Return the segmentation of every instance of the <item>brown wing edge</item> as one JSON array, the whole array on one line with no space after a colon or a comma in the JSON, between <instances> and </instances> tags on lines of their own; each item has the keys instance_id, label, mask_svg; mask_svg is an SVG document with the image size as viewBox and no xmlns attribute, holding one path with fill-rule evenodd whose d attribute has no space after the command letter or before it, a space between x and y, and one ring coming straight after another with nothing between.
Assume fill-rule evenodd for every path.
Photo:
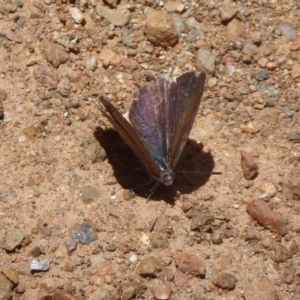
<instances>
[{"instance_id":1,"label":"brown wing edge","mask_svg":"<svg viewBox=\"0 0 300 300\"><path fill-rule=\"evenodd\" d=\"M158 181L160 177L160 171L158 167L153 160L149 152L137 134L132 126L115 107L102 96L98 99L100 99L100 105L96 104L96 105L101 112L113 126L117 131L123 139L130 147L141 161L150 175Z\"/></svg>"}]
</instances>

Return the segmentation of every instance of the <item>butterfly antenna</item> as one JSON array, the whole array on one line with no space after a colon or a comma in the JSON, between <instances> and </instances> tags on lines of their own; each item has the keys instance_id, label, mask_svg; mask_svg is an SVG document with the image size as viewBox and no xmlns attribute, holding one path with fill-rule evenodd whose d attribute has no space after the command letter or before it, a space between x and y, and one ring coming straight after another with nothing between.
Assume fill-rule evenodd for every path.
<instances>
[{"instance_id":1,"label":"butterfly antenna","mask_svg":"<svg viewBox=\"0 0 300 300\"><path fill-rule=\"evenodd\" d=\"M147 198L147 202L148 202L153 194L156 190L160 183L158 180L156 183L151 189L149 196Z\"/></svg>"},{"instance_id":2,"label":"butterfly antenna","mask_svg":"<svg viewBox=\"0 0 300 300\"><path fill-rule=\"evenodd\" d=\"M195 171L177 171L174 173L191 173L204 174L219 175L224 173L221 172L211 172Z\"/></svg>"}]
</instances>

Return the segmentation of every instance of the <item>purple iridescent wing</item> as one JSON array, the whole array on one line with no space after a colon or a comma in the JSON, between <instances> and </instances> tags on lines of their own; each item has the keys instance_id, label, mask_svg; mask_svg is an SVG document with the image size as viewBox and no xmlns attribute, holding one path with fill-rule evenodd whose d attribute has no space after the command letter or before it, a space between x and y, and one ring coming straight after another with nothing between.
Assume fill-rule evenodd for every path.
<instances>
[{"instance_id":1,"label":"purple iridescent wing","mask_svg":"<svg viewBox=\"0 0 300 300\"><path fill-rule=\"evenodd\" d=\"M155 162L162 166L164 165L174 170L185 145L196 116L203 92L205 77L205 73L201 73L200 76L196 76L194 72L187 72L177 78L176 82L170 80L159 76L155 85L145 85L141 87L140 92L139 100L134 102L131 108L129 116L131 122L138 135L149 151Z\"/></svg>"},{"instance_id":2,"label":"purple iridescent wing","mask_svg":"<svg viewBox=\"0 0 300 300\"><path fill-rule=\"evenodd\" d=\"M103 98L100 99L102 105L98 107L102 113L114 127L123 139L131 148L137 156L142 162L150 175L151 175L158 180L160 177L160 170L149 153L145 146L132 126L118 111L114 106Z\"/></svg>"},{"instance_id":3,"label":"purple iridescent wing","mask_svg":"<svg viewBox=\"0 0 300 300\"><path fill-rule=\"evenodd\" d=\"M166 103L166 109L167 121L166 125L167 131L168 155L171 162L172 169L174 170L180 157L189 135L196 116L204 89L205 73L203 72L198 76L196 76L195 72L191 71L183 74L177 78L176 82L172 82L170 89L169 96Z\"/></svg>"},{"instance_id":4,"label":"purple iridescent wing","mask_svg":"<svg viewBox=\"0 0 300 300\"><path fill-rule=\"evenodd\" d=\"M166 158L168 153L167 150L167 146L166 133L167 135L166 121L167 117L165 113L166 107L166 99L168 99L171 82L169 80L159 77L157 83L154 85L145 85L140 88L138 101L134 101L131 107L129 115L129 119L140 138L143 142L156 162L160 165L162 165Z\"/></svg>"}]
</instances>

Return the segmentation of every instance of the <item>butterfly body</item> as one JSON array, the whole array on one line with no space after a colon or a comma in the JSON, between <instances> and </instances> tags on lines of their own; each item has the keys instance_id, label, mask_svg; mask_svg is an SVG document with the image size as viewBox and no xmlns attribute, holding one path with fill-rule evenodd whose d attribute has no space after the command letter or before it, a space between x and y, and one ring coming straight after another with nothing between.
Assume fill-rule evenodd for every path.
<instances>
[{"instance_id":1,"label":"butterfly body","mask_svg":"<svg viewBox=\"0 0 300 300\"><path fill-rule=\"evenodd\" d=\"M157 83L153 85L145 85L140 88L139 100L133 102L129 114L130 123L123 117L113 105L103 98L100 99L101 103L100 109L103 114L115 128L125 141L132 149L145 166L149 174L157 181L167 186L172 184L175 177L174 170L186 143L197 113L201 100L204 88L205 74L203 71L199 76L192 72L185 72L174 81L163 77L158 77Z\"/></svg>"}]
</instances>

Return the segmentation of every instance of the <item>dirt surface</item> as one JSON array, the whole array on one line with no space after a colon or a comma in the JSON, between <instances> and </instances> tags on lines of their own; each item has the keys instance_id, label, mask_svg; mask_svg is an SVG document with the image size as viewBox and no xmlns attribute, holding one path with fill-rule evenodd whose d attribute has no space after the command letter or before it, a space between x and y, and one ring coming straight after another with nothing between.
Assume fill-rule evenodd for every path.
<instances>
[{"instance_id":1,"label":"dirt surface","mask_svg":"<svg viewBox=\"0 0 300 300\"><path fill-rule=\"evenodd\" d=\"M241 299L300 299L299 233L300 167L300 40L299 36L300 6L298 1L239 1L231 2L205 1L105 0L86 0L69 2L62 0L27 1L21 0L5 0L0 2L0 176L0 299L104 299L172 299L176 300ZM95 106L99 95L104 94L123 113L127 112L141 85L154 83L158 74L178 75L188 70L207 71L205 91L189 140L176 170L176 180L171 187L159 187L148 201L154 183L145 172L142 165ZM219 175L208 174L215 171L223 172Z\"/></svg>"}]
</instances>

